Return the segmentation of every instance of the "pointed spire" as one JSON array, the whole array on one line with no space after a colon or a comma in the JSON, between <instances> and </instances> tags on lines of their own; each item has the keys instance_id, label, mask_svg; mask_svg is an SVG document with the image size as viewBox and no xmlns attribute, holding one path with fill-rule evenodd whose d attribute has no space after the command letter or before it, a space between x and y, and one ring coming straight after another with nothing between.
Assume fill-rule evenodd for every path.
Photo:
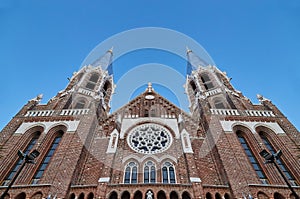
<instances>
[{"instance_id":1,"label":"pointed spire","mask_svg":"<svg viewBox=\"0 0 300 199\"><path fill-rule=\"evenodd\" d=\"M187 59L188 63L187 68L187 74L190 75L193 70L197 70L199 66L200 67L204 67L208 65L210 65L198 56L190 49L187 47L186 46L187 52Z\"/></svg>"},{"instance_id":2,"label":"pointed spire","mask_svg":"<svg viewBox=\"0 0 300 199\"><path fill-rule=\"evenodd\" d=\"M112 64L113 48L112 46L112 48L108 50L105 54L96 60L91 64L94 67L100 67L104 70L107 70L110 76L112 73L113 75Z\"/></svg>"},{"instance_id":3,"label":"pointed spire","mask_svg":"<svg viewBox=\"0 0 300 199\"><path fill-rule=\"evenodd\" d=\"M148 82L148 86L146 90L146 91L151 92L154 90L152 86L152 83L150 82Z\"/></svg>"}]
</instances>

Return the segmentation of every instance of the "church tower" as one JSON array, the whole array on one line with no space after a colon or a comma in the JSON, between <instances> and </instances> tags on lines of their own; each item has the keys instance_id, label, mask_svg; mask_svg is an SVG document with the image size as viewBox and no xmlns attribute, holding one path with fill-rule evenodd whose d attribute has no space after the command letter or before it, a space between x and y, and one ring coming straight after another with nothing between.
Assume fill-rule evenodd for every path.
<instances>
[{"instance_id":1,"label":"church tower","mask_svg":"<svg viewBox=\"0 0 300 199\"><path fill-rule=\"evenodd\" d=\"M254 198L263 199L272 198L276 199L297 198L300 192L300 133L272 102L261 95L256 95L260 104L254 104L239 91L234 88L225 72L220 71L216 66L209 65L188 48L187 53L187 78L184 86L190 105L190 111L186 112L159 94L151 84L139 95L114 112L110 111L110 103L114 89L112 66L112 50L108 50L104 55L89 65L83 67L70 78L67 86L45 104L41 104L42 94L27 102L0 133L0 144L3 148L0 154L0 191L6 199L24 199L28 198L39 199L165 199L250 199ZM33 164L25 164L18 154L29 154L36 150L40 153ZM265 164L264 157L274 158L280 170L274 164ZM20 170L20 174L8 192L4 191L13 181ZM270 154L261 157L262 152Z\"/></svg>"}]
</instances>

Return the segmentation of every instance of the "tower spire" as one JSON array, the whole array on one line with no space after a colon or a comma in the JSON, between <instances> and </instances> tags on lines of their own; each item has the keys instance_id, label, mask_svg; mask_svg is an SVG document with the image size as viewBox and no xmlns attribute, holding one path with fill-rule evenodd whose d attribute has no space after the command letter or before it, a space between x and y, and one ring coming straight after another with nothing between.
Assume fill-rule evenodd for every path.
<instances>
[{"instance_id":1,"label":"tower spire","mask_svg":"<svg viewBox=\"0 0 300 199\"><path fill-rule=\"evenodd\" d=\"M204 67L208 65L210 65L198 56L190 49L187 47L186 46L187 59L188 63L187 64L187 74L190 75L192 71L193 71L198 69L198 67Z\"/></svg>"},{"instance_id":2,"label":"tower spire","mask_svg":"<svg viewBox=\"0 0 300 199\"><path fill-rule=\"evenodd\" d=\"M113 47L108 50L107 50L105 54L94 61L91 65L94 67L100 67L104 70L107 70L109 74L109 75L113 74L112 63L113 51Z\"/></svg>"}]
</instances>

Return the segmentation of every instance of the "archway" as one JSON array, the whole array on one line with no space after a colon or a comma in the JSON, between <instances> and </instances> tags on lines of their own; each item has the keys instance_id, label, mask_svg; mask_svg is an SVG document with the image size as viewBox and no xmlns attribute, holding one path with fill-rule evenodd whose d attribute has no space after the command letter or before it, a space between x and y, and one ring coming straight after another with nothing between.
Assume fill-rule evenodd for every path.
<instances>
[{"instance_id":1,"label":"archway","mask_svg":"<svg viewBox=\"0 0 300 199\"><path fill-rule=\"evenodd\" d=\"M84 199L84 193L80 193L80 196L79 194L78 199Z\"/></svg>"},{"instance_id":2,"label":"archway","mask_svg":"<svg viewBox=\"0 0 300 199\"><path fill-rule=\"evenodd\" d=\"M118 196L116 192L114 191L112 192L111 193L109 197L109 199L118 199Z\"/></svg>"},{"instance_id":3,"label":"archway","mask_svg":"<svg viewBox=\"0 0 300 199\"><path fill-rule=\"evenodd\" d=\"M166 195L164 191L160 190L157 194L157 199L166 199Z\"/></svg>"},{"instance_id":4,"label":"archway","mask_svg":"<svg viewBox=\"0 0 300 199\"><path fill-rule=\"evenodd\" d=\"M73 193L69 195L69 199L75 199L75 194Z\"/></svg>"},{"instance_id":5,"label":"archway","mask_svg":"<svg viewBox=\"0 0 300 199\"><path fill-rule=\"evenodd\" d=\"M22 193L20 193L14 198L17 199L26 199L26 195L23 191Z\"/></svg>"},{"instance_id":6,"label":"archway","mask_svg":"<svg viewBox=\"0 0 300 199\"><path fill-rule=\"evenodd\" d=\"M173 191L170 193L170 199L178 199L178 195L177 192Z\"/></svg>"},{"instance_id":7,"label":"archway","mask_svg":"<svg viewBox=\"0 0 300 199\"><path fill-rule=\"evenodd\" d=\"M206 195L206 199L212 199L212 194L209 192L207 192Z\"/></svg>"},{"instance_id":8,"label":"archway","mask_svg":"<svg viewBox=\"0 0 300 199\"><path fill-rule=\"evenodd\" d=\"M138 190L138 192L137 190L134 194L134 199L142 199L143 197L142 192Z\"/></svg>"},{"instance_id":9,"label":"archway","mask_svg":"<svg viewBox=\"0 0 300 199\"><path fill-rule=\"evenodd\" d=\"M224 198L226 199L230 199L230 194L226 193L225 192Z\"/></svg>"},{"instance_id":10,"label":"archway","mask_svg":"<svg viewBox=\"0 0 300 199\"><path fill-rule=\"evenodd\" d=\"M215 195L215 199L222 199L222 198L221 194L217 192Z\"/></svg>"},{"instance_id":11,"label":"archway","mask_svg":"<svg viewBox=\"0 0 300 199\"><path fill-rule=\"evenodd\" d=\"M183 191L182 198L183 199L191 199L190 195L186 190L184 193Z\"/></svg>"},{"instance_id":12,"label":"archway","mask_svg":"<svg viewBox=\"0 0 300 199\"><path fill-rule=\"evenodd\" d=\"M124 191L122 194L121 199L130 199L130 193L128 191Z\"/></svg>"},{"instance_id":13,"label":"archway","mask_svg":"<svg viewBox=\"0 0 300 199\"><path fill-rule=\"evenodd\" d=\"M263 192L258 192L257 197L259 199L268 199L269 197Z\"/></svg>"},{"instance_id":14,"label":"archway","mask_svg":"<svg viewBox=\"0 0 300 199\"><path fill-rule=\"evenodd\" d=\"M10 199L10 196L7 192L4 197L4 199Z\"/></svg>"},{"instance_id":15,"label":"archway","mask_svg":"<svg viewBox=\"0 0 300 199\"><path fill-rule=\"evenodd\" d=\"M90 192L87 197L87 199L93 199L94 198L94 194L91 192Z\"/></svg>"},{"instance_id":16,"label":"archway","mask_svg":"<svg viewBox=\"0 0 300 199\"><path fill-rule=\"evenodd\" d=\"M32 195L31 199L42 199L43 195L42 196L42 192L36 192L36 193Z\"/></svg>"},{"instance_id":17,"label":"archway","mask_svg":"<svg viewBox=\"0 0 300 199\"><path fill-rule=\"evenodd\" d=\"M277 192L275 192L274 195L274 199L285 199L285 197L281 194Z\"/></svg>"}]
</instances>

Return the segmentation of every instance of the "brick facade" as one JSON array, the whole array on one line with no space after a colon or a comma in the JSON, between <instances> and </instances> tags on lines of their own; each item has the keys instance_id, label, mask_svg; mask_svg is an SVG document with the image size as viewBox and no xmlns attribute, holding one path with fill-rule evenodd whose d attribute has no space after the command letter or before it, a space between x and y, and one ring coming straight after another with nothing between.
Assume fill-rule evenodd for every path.
<instances>
[{"instance_id":1,"label":"brick facade","mask_svg":"<svg viewBox=\"0 0 300 199\"><path fill-rule=\"evenodd\" d=\"M283 151L280 159L286 174L295 191L300 195L300 136L298 131L271 101L259 95L260 105L255 105L232 86L228 77L214 66L199 67L188 75L185 87L190 103L190 113L186 113L154 91L150 84L144 92L115 112L110 114L109 104L114 87L111 75L100 67L89 65L74 74L66 88L51 99L45 105L39 104L41 95L29 101L4 128L1 132L0 143L3 147L0 160L0 192L3 192L11 180L10 175L18 161L17 150L24 151L33 137L38 137L33 149L37 149L40 153L35 165L27 163L5 198L37 198L100 199L147 198L147 194L156 199L173 199L204 198L208 199L251 198L294 198L290 190L273 164L264 164L264 159L258 154L264 149L268 149L263 138L268 139L274 149ZM165 142L160 140L165 138L156 133L157 139L149 131L139 139L149 141L148 145L140 141L136 144L142 150L138 153L130 144L133 129L146 124L164 127L169 134L170 146L164 148ZM32 180L49 151L52 143L58 132L62 132L62 137L36 184ZM151 162L155 169L149 176L153 181L146 183L146 162ZM130 175L131 182L126 182L127 168L130 163L136 164L136 178L132 168ZM242 136L251 152L245 150L238 136ZM149 146L155 143L149 152L141 152ZM162 152L155 153L158 146L162 147ZM105 56L111 56L113 52L109 51Z\"/></svg>"}]
</instances>

